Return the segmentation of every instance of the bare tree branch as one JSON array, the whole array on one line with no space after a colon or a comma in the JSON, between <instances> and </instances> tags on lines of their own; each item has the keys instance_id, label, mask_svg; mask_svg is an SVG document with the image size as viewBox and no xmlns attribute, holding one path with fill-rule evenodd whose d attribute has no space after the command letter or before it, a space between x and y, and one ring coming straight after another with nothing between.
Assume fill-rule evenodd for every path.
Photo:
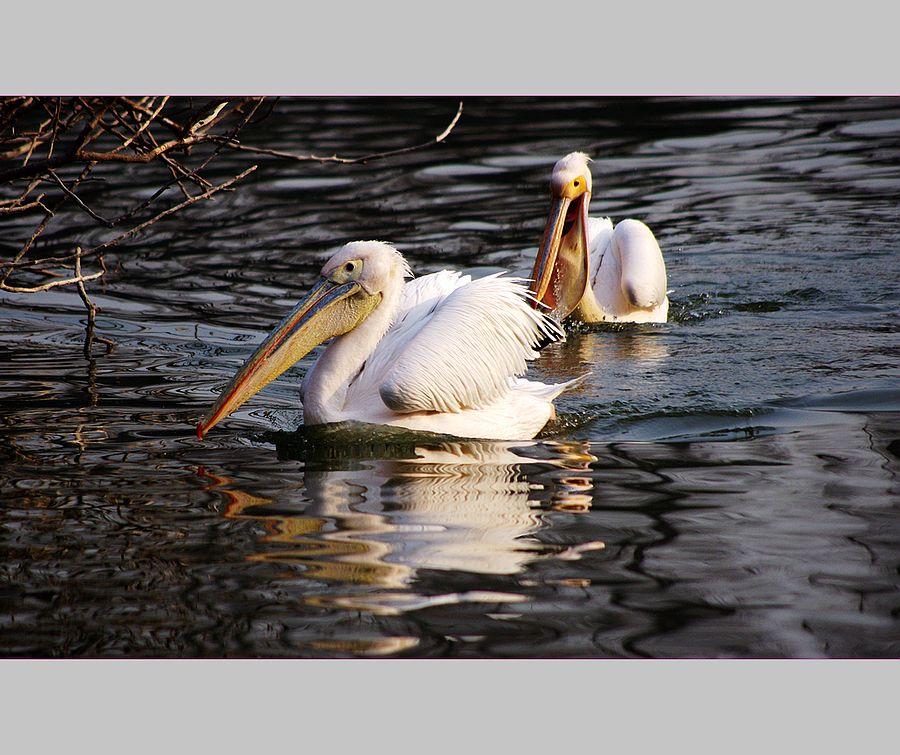
<instances>
[{"instance_id":1,"label":"bare tree branch","mask_svg":"<svg viewBox=\"0 0 900 755\"><path fill-rule=\"evenodd\" d=\"M227 180L212 181L202 173L222 152L251 153L280 159L326 163L360 164L423 149L446 140L462 116L463 102L444 131L425 143L356 157L301 155L246 144L239 138L246 127L269 117L279 99L254 97L199 101L162 96L126 97L11 97L0 97L0 159L8 162L0 172L0 217L16 216L14 232L33 215L35 225L17 253L7 260L0 259L0 290L18 294L30 294L74 285L87 311L85 355L93 363L91 349L94 342L104 343L109 351L113 342L94 334L98 309L89 296L86 284L103 278L108 273L104 254L159 222L223 191L227 191L258 168L253 164ZM65 239L64 233L45 234L55 218L69 218L73 212L82 213L104 229L120 228L114 236L92 246ZM129 198L116 192L116 176L126 172L94 169L102 165L153 165L163 170L148 169L140 174L152 176L149 188L157 187L147 199ZM184 199L162 209L151 207L176 184ZM96 258L101 270L88 274L81 272L84 259ZM80 190L87 181L104 181L105 191L99 192ZM9 280L13 274L27 276L24 282ZM105 209L112 197L115 214Z\"/></svg>"},{"instance_id":2,"label":"bare tree branch","mask_svg":"<svg viewBox=\"0 0 900 755\"><path fill-rule=\"evenodd\" d=\"M67 196L74 200L78 206L86 212L90 216L107 227L113 227L113 222L106 219L97 214L80 199L74 192L69 189L63 181L59 178L55 172L51 170L48 174L57 184Z\"/></svg>"},{"instance_id":3,"label":"bare tree branch","mask_svg":"<svg viewBox=\"0 0 900 755\"><path fill-rule=\"evenodd\" d=\"M394 150L386 151L355 158L346 158L335 155L328 156L306 155L301 155L275 150L253 147L242 144L236 139L230 139L222 137L211 137L211 140L238 150L298 161L315 161L324 163L331 162L345 164L360 164L419 150L444 141L455 127L463 112L463 102L461 101L453 118L447 127L439 134L427 142Z\"/></svg>"},{"instance_id":4,"label":"bare tree branch","mask_svg":"<svg viewBox=\"0 0 900 755\"><path fill-rule=\"evenodd\" d=\"M115 151L126 148L152 124L159 114L169 101L169 97L163 97L159 106L150 114L148 118L138 129L134 134L123 142Z\"/></svg>"},{"instance_id":5,"label":"bare tree branch","mask_svg":"<svg viewBox=\"0 0 900 755\"><path fill-rule=\"evenodd\" d=\"M189 199L158 214L152 218L130 229L124 233L111 240L85 250L81 256L91 256L101 251L112 247L133 236L162 219L176 213L197 202L208 198L219 192L228 188L242 179L257 169L258 165L253 165L236 176L218 185L212 187L202 194L193 196Z\"/></svg>"},{"instance_id":6,"label":"bare tree branch","mask_svg":"<svg viewBox=\"0 0 900 755\"><path fill-rule=\"evenodd\" d=\"M82 276L77 274L73 277L64 279L60 279L36 286L30 287L25 287L11 286L4 283L0 282L0 290L19 293L35 293L42 292L59 287L74 284L82 284L86 281L94 280L105 274L102 270L87 276Z\"/></svg>"},{"instance_id":7,"label":"bare tree branch","mask_svg":"<svg viewBox=\"0 0 900 755\"><path fill-rule=\"evenodd\" d=\"M257 169L258 165L253 165L238 175L228 180L163 211L112 239L87 249L71 254L25 261L20 260L21 252L16 259L6 262L0 260L0 267L6 267L11 269L29 268L41 265L70 262L76 259L96 255L105 250L113 247L144 230L155 223L219 192L227 189ZM0 282L0 286L10 291L15 289ZM76 279L70 279L68 283L76 283ZM34 287L34 291L44 290L39 287ZM94 278L84 278L89 281Z\"/></svg>"},{"instance_id":8,"label":"bare tree branch","mask_svg":"<svg viewBox=\"0 0 900 755\"><path fill-rule=\"evenodd\" d=\"M77 248L75 259L75 271L78 291L87 311L87 318L85 342L83 351L86 359L91 360L91 349L94 339L106 345L106 353L109 354L114 348L114 344L111 340L95 335L94 330L98 308L89 297L83 282L88 279L81 276L81 249ZM105 274L105 268L99 272L99 276Z\"/></svg>"}]
</instances>

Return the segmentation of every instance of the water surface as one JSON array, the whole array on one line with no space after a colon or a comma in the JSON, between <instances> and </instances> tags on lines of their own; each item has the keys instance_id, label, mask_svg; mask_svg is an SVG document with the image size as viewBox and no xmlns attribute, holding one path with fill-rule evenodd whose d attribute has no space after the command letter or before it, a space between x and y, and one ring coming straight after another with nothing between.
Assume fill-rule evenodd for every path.
<instances>
[{"instance_id":1,"label":"water surface","mask_svg":"<svg viewBox=\"0 0 900 755\"><path fill-rule=\"evenodd\" d=\"M100 333L116 342L113 353L82 356L84 310L75 290L0 297L0 653L5 656L130 657L898 657L900 588L898 309L900 301L900 103L894 99L475 99L445 144L366 165L264 162L238 191L191 208L120 249L106 284L92 288ZM672 307L666 326L584 326L545 350L531 374L548 382L590 372L586 381L559 401L560 418L533 442L472 442L367 428L303 429L298 387L315 351L199 442L192 428L243 359L313 282L323 261L347 240L377 238L394 242L419 274L451 267L482 275L502 268L527 276L548 208L547 181L554 160L577 148L594 156L593 214L641 218L654 229L667 260ZM450 99L286 99L245 139L274 149L354 156L426 141L450 122L458 102ZM55 229L47 244L72 245L106 234L79 219ZM5 220L1 253L14 253L31 231L26 221ZM254 155L234 155L219 161L223 178L252 164ZM135 172L134 197L147 192Z\"/></svg>"}]
</instances>

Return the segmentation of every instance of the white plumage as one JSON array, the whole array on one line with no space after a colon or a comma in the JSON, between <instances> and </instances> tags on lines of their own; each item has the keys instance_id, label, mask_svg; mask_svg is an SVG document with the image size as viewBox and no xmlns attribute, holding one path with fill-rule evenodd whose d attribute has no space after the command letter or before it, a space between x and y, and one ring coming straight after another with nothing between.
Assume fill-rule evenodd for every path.
<instances>
[{"instance_id":1,"label":"white plumage","mask_svg":"<svg viewBox=\"0 0 900 755\"><path fill-rule=\"evenodd\" d=\"M370 241L348 243L322 269L322 281L251 356L198 430L201 435L236 407L230 396L246 397L245 384L253 383L256 391L289 366L281 351L294 349L289 357L295 362L315 345L335 336L306 375L301 388L306 425L351 421L391 425L470 438L527 439L534 437L554 414L552 400L576 381L550 385L523 379L529 361L538 357L535 347L544 340L562 338L562 331L552 319L528 306L525 282L498 274L479 279L446 270L405 283L409 268L402 255L387 243ZM257 377L269 361L277 363L278 372Z\"/></svg>"},{"instance_id":2,"label":"white plumage","mask_svg":"<svg viewBox=\"0 0 900 755\"><path fill-rule=\"evenodd\" d=\"M411 312L394 324L376 348L373 359L383 352L393 365L379 385L379 393L385 404L395 412L404 413L420 411L457 412L490 405L510 390L509 377L523 375L527 370L527 361L539 357L533 348L542 337L558 338L560 334L552 322L527 307L524 300L527 290L521 281L496 275L472 281L469 276L458 276L455 281L446 276L447 287L427 301L428 311ZM404 298L416 295L418 280L404 285Z\"/></svg>"},{"instance_id":3,"label":"white plumage","mask_svg":"<svg viewBox=\"0 0 900 755\"><path fill-rule=\"evenodd\" d=\"M662 255L652 231L641 220L625 219L614 225L610 218L588 218L589 285L599 311L598 321L647 323L666 322L669 306L666 271Z\"/></svg>"},{"instance_id":4,"label":"white plumage","mask_svg":"<svg viewBox=\"0 0 900 755\"><path fill-rule=\"evenodd\" d=\"M609 218L588 218L588 209L592 188L592 179L587 155L576 151L557 161L551 175L551 208L532 276L535 298L551 310L559 320L569 317L589 322L666 322L668 311L666 268L660 248L651 230L641 220L625 219L614 226Z\"/></svg>"},{"instance_id":5,"label":"white plumage","mask_svg":"<svg viewBox=\"0 0 900 755\"><path fill-rule=\"evenodd\" d=\"M476 438L512 439L533 437L553 415L552 400L569 385L549 385L513 379L526 373L528 361L539 356L533 349L544 337L560 338L558 326L526 305L526 286L516 279L493 276L475 280L453 271L443 271L403 283L395 303L392 288L403 281L395 276L385 283L385 298L369 319L389 321L391 326L376 340L374 328L370 333L350 333L328 346L304 383L303 396L306 424L353 420ZM323 368L346 362L360 365L347 382L346 392L334 391ZM366 252L394 256L398 270L406 266L401 255L389 245L366 242ZM360 254L360 249L352 246L341 251L336 259ZM318 397L327 392L336 399L325 405Z\"/></svg>"}]
</instances>

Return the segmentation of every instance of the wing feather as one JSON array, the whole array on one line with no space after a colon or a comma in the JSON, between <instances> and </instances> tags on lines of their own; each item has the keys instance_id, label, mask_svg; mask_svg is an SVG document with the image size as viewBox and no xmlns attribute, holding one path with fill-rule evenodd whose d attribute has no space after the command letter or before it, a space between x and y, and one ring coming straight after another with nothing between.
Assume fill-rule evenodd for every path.
<instances>
[{"instance_id":1,"label":"wing feather","mask_svg":"<svg viewBox=\"0 0 900 755\"><path fill-rule=\"evenodd\" d=\"M525 374L528 361L539 356L534 349L545 338L558 339L564 336L554 321L533 309L526 303L527 289L523 281L498 274L472 281L459 279L451 291L447 286L444 295L418 301L397 320L398 333L394 334L394 326L389 333L397 344L390 349L393 362L378 387L380 398L391 410L402 413L423 411L454 412L487 406L510 390L510 378Z\"/></svg>"},{"instance_id":2,"label":"wing feather","mask_svg":"<svg viewBox=\"0 0 900 755\"><path fill-rule=\"evenodd\" d=\"M444 270L439 272L423 276L406 282L402 291L398 308L391 326L368 359L360 373L348 388L346 404L365 407L381 401L379 394L379 387L409 344L429 318L439 303L456 289L471 282L471 277L451 270Z\"/></svg>"}]
</instances>

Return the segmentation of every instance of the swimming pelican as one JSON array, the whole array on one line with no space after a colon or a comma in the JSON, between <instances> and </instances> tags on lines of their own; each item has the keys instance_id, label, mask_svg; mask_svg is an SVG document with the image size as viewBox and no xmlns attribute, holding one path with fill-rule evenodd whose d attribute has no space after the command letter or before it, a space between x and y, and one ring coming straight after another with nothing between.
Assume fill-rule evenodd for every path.
<instances>
[{"instance_id":1,"label":"swimming pelican","mask_svg":"<svg viewBox=\"0 0 900 755\"><path fill-rule=\"evenodd\" d=\"M390 425L469 438L532 439L554 415L553 399L576 381L549 385L524 379L528 361L539 356L533 348L544 340L564 337L554 320L528 307L526 287L520 281L497 274L476 280L447 270L405 282L412 272L399 251L381 241L349 242L323 266L320 280L246 361L196 430L200 439L215 425L320 343L333 339L304 378L301 390L306 425L351 421Z\"/></svg>"},{"instance_id":2,"label":"swimming pelican","mask_svg":"<svg viewBox=\"0 0 900 755\"><path fill-rule=\"evenodd\" d=\"M666 294L667 280L663 257L654 235L644 223L633 219L626 219L613 226L609 218L588 218L592 181L587 155L576 151L559 160L554 167L551 178L551 209L532 274L534 299L547 306L559 321L571 317L586 322L666 322L669 304Z\"/></svg>"}]
</instances>

